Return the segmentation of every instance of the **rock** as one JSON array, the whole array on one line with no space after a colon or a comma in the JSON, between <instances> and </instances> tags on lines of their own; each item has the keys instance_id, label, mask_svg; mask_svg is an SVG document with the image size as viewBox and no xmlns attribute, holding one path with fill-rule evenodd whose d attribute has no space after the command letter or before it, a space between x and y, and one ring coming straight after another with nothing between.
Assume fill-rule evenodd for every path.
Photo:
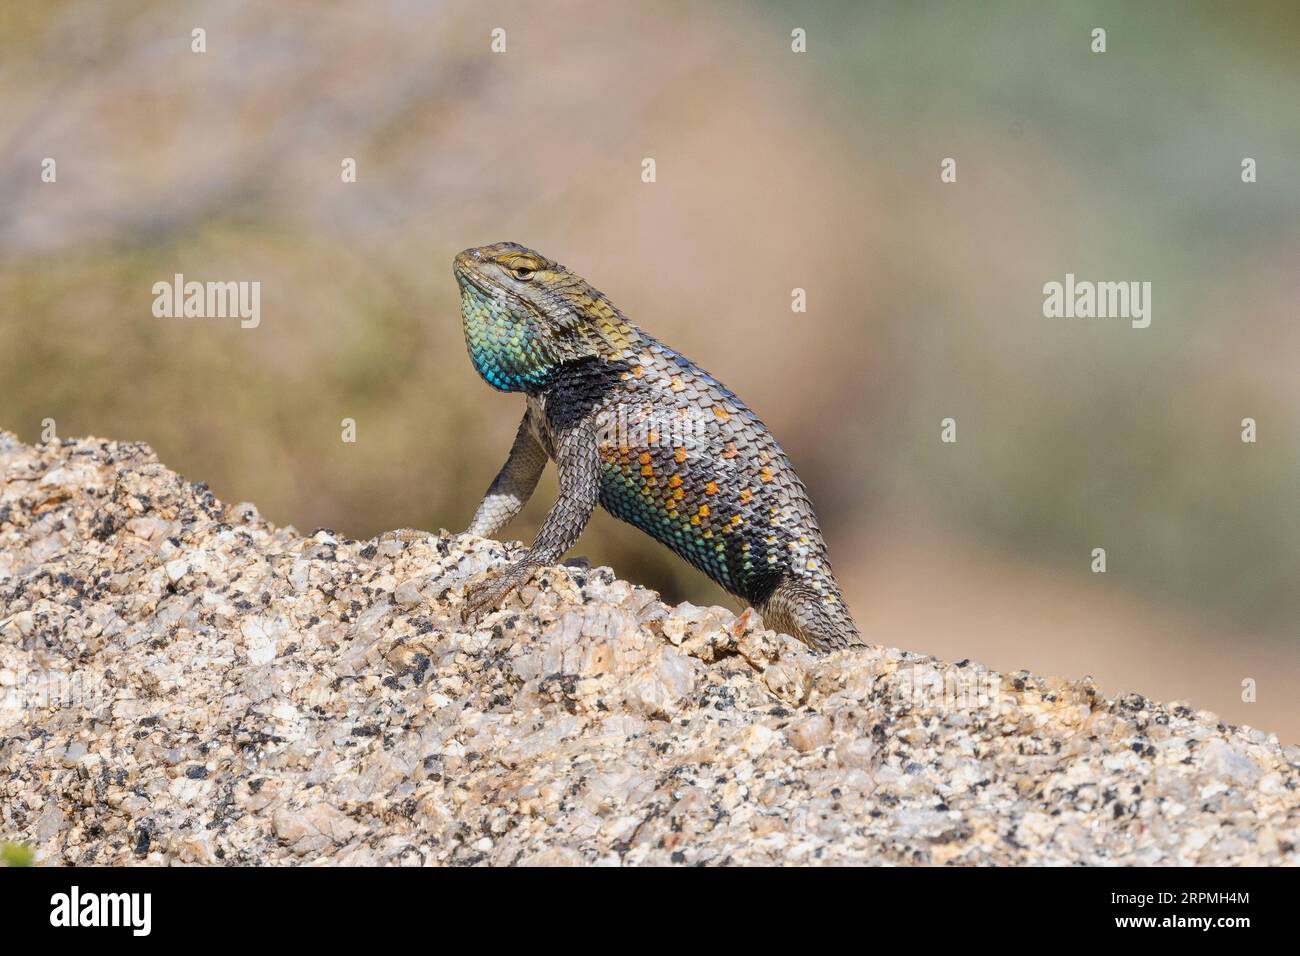
<instances>
[{"instance_id":1,"label":"rock","mask_svg":"<svg viewBox=\"0 0 1300 956\"><path fill-rule=\"evenodd\" d=\"M164 568L169 579L172 583L176 583L188 573L190 569L189 565L184 559L176 559L166 563Z\"/></svg>"},{"instance_id":2,"label":"rock","mask_svg":"<svg viewBox=\"0 0 1300 956\"><path fill-rule=\"evenodd\" d=\"M253 617L241 622L240 631L245 641L246 652L249 663L254 664L264 664L273 660L276 655L276 641L265 621L259 617Z\"/></svg>"},{"instance_id":3,"label":"rock","mask_svg":"<svg viewBox=\"0 0 1300 956\"><path fill-rule=\"evenodd\" d=\"M811 689L811 684L806 667L799 660L779 660L764 669L763 682L772 694L786 703L795 706L801 704L807 697Z\"/></svg>"},{"instance_id":4,"label":"rock","mask_svg":"<svg viewBox=\"0 0 1300 956\"><path fill-rule=\"evenodd\" d=\"M325 802L318 802L301 810L281 809L273 814L273 824L275 836L293 847L295 853L302 855L312 854L347 842L357 832L357 824L335 807Z\"/></svg>"},{"instance_id":5,"label":"rock","mask_svg":"<svg viewBox=\"0 0 1300 956\"><path fill-rule=\"evenodd\" d=\"M836 755L841 765L849 768L867 769L872 766L877 752L877 746L868 738L858 738L839 741L835 749Z\"/></svg>"},{"instance_id":6,"label":"rock","mask_svg":"<svg viewBox=\"0 0 1300 956\"><path fill-rule=\"evenodd\" d=\"M1300 864L1300 751L1259 730L1223 726L1214 715L1130 696L1108 701L1089 684L955 665L884 647L815 656L793 639L766 629L757 613L664 603L604 568L549 568L472 632L459 621L466 587L518 555L518 549L465 535L357 542L324 530L305 536L269 525L251 504L226 505L158 464L147 446L88 439L31 447L0 431L0 839L30 844L41 864L617 865L622 864Z\"/></svg>"},{"instance_id":7,"label":"rock","mask_svg":"<svg viewBox=\"0 0 1300 956\"><path fill-rule=\"evenodd\" d=\"M1204 743L1199 754L1200 761L1207 771L1227 784L1244 787L1251 787L1258 781L1264 771L1244 750L1221 738L1211 738Z\"/></svg>"},{"instance_id":8,"label":"rock","mask_svg":"<svg viewBox=\"0 0 1300 956\"><path fill-rule=\"evenodd\" d=\"M826 716L819 714L813 715L791 723L786 730L786 735L792 746L798 751L804 753L830 744L832 724Z\"/></svg>"}]
</instances>

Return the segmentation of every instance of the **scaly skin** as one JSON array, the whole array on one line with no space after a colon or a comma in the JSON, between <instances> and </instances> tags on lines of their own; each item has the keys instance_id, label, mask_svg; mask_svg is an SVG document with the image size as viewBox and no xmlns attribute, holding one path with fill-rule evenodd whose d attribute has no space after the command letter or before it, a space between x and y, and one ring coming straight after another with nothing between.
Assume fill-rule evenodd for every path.
<instances>
[{"instance_id":1,"label":"scaly skin","mask_svg":"<svg viewBox=\"0 0 1300 956\"><path fill-rule=\"evenodd\" d=\"M863 643L833 577L816 517L803 485L768 429L735 394L699 367L630 323L604 295L557 263L513 242L462 251L455 259L467 345L477 371L494 389L525 392L527 407L507 462L490 486L467 531L489 537L511 520L528 500L548 459L557 462L560 493L526 555L504 572L469 592L465 615L472 622L497 606L541 566L554 563L575 543L597 504L660 541L723 587L760 609L768 626L792 634L819 651Z\"/></svg>"}]
</instances>

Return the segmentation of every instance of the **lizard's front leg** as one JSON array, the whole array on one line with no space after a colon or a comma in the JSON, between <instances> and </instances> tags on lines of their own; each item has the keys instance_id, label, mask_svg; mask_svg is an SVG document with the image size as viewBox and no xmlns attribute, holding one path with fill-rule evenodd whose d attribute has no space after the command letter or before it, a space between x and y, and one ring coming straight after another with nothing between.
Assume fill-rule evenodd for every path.
<instances>
[{"instance_id":1,"label":"lizard's front leg","mask_svg":"<svg viewBox=\"0 0 1300 956\"><path fill-rule=\"evenodd\" d=\"M507 459L494 479L477 509L466 532L483 537L493 536L519 513L532 494L548 459L546 453L533 434L529 414L526 410ZM431 532L412 528L403 528L384 534L385 538L403 542L422 540L434 537Z\"/></svg>"},{"instance_id":2,"label":"lizard's front leg","mask_svg":"<svg viewBox=\"0 0 1300 956\"><path fill-rule=\"evenodd\" d=\"M547 454L533 434L529 411L525 411L507 460L491 483L466 532L484 537L491 537L517 515L532 494L548 459Z\"/></svg>"},{"instance_id":3,"label":"lizard's front leg","mask_svg":"<svg viewBox=\"0 0 1300 956\"><path fill-rule=\"evenodd\" d=\"M511 591L527 583L538 568L554 563L574 545L590 517L598 500L600 467L594 428L588 423L578 423L556 437L555 457L559 482L559 497L549 512L526 554L498 575L467 589L462 619L474 624L486 614L498 608Z\"/></svg>"}]
</instances>

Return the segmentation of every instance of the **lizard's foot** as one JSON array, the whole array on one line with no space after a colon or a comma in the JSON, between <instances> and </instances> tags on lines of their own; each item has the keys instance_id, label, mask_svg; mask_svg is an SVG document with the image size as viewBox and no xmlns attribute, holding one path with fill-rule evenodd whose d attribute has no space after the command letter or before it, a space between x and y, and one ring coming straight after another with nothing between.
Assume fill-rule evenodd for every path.
<instances>
[{"instance_id":1,"label":"lizard's foot","mask_svg":"<svg viewBox=\"0 0 1300 956\"><path fill-rule=\"evenodd\" d=\"M466 602L461 615L463 622L474 625L485 616L498 608L512 591L527 584L539 567L526 556L502 572L466 589Z\"/></svg>"}]
</instances>

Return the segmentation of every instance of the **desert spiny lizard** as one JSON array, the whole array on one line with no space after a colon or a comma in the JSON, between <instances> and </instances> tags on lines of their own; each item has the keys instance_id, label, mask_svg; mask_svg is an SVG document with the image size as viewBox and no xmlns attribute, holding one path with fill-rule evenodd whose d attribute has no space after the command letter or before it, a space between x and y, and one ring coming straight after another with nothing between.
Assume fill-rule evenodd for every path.
<instances>
[{"instance_id":1,"label":"desert spiny lizard","mask_svg":"<svg viewBox=\"0 0 1300 956\"><path fill-rule=\"evenodd\" d=\"M764 425L734 393L698 366L632 324L603 294L558 263L515 243L505 242L463 251L454 260L468 350L476 370L495 389L526 394L526 409L508 458L478 508L467 532L491 537L518 513L532 493L548 459L557 464L560 494L524 557L468 593L465 615L470 621L497 607L511 590L527 582L538 567L556 562L576 542L597 504L660 541L730 592L759 608L766 624L823 651L863 643L834 578L812 505L788 458Z\"/></svg>"}]
</instances>

